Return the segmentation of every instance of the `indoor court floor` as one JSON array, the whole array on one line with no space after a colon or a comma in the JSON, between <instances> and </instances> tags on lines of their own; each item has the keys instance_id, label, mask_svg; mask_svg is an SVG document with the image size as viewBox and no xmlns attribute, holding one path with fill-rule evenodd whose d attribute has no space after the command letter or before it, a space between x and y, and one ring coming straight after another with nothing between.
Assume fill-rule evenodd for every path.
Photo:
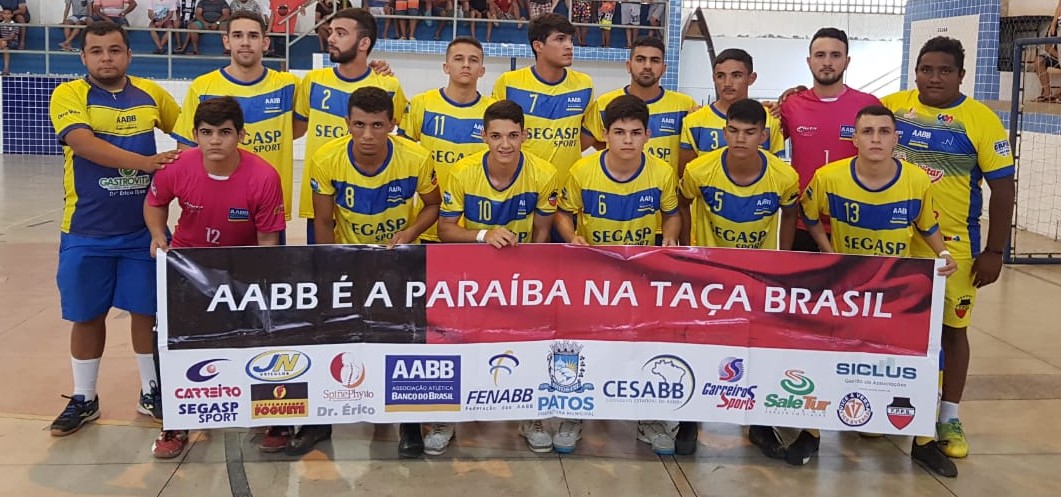
<instances>
[{"instance_id":1,"label":"indoor court floor","mask_svg":"<svg viewBox=\"0 0 1061 497\"><path fill-rule=\"evenodd\" d=\"M1061 265L1007 267L999 282L981 291L970 333L973 361L961 413L971 446L971 456L958 462L958 479L935 477L909 460L909 437L863 439L852 433L824 433L820 455L802 468L767 459L746 441L740 426L704 424L696 457L659 457L636 439L634 422L590 422L576 455L535 454L527 450L513 423L472 423L459 425L457 437L446 456L416 460L397 459L397 426L360 424L338 427L332 440L300 460L257 453L257 431L193 432L189 450L178 460L156 461L149 450L159 427L136 412L137 372L129 341L127 314L113 310L108 319L110 334L100 376L101 419L68 438L52 438L46 428L67 402L59 396L70 390L69 325L60 318L55 272L62 201L62 169L60 157L0 156L0 362L7 364L0 405L0 496L252 496L343 495L451 497L486 496L866 496L1061 496L1061 318L1051 313L1061 307ZM304 223L293 221L290 242L298 243Z\"/></svg>"}]
</instances>

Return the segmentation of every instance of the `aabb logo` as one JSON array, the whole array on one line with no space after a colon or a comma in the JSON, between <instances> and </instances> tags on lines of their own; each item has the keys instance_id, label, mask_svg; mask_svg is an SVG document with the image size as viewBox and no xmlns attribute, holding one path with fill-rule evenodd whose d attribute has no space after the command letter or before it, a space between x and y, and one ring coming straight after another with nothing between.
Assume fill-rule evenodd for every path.
<instances>
[{"instance_id":1,"label":"aabb logo","mask_svg":"<svg viewBox=\"0 0 1061 497\"><path fill-rule=\"evenodd\" d=\"M389 356L385 356L386 383L385 411L459 411L461 395L460 380L460 356Z\"/></svg>"},{"instance_id":2,"label":"aabb logo","mask_svg":"<svg viewBox=\"0 0 1061 497\"><path fill-rule=\"evenodd\" d=\"M218 366L216 363L228 361L228 359L216 358L198 362L189 367L186 372L186 376L188 380L199 383L211 380L220 374Z\"/></svg>"},{"instance_id":3,"label":"aabb logo","mask_svg":"<svg viewBox=\"0 0 1061 497\"><path fill-rule=\"evenodd\" d=\"M307 383L262 384L251 384L251 391L252 419L275 418L292 418L307 417L309 411Z\"/></svg>"},{"instance_id":4,"label":"aabb logo","mask_svg":"<svg viewBox=\"0 0 1061 497\"><path fill-rule=\"evenodd\" d=\"M848 426L855 427L863 426L869 422L873 414L870 402L867 397L858 392L853 392L844 396L838 405L837 412L839 418L841 422Z\"/></svg>"},{"instance_id":5,"label":"aabb logo","mask_svg":"<svg viewBox=\"0 0 1061 497\"><path fill-rule=\"evenodd\" d=\"M967 294L959 298L958 302L954 308L955 315L959 318L964 318L968 313L972 306L972 296Z\"/></svg>"},{"instance_id":6,"label":"aabb logo","mask_svg":"<svg viewBox=\"0 0 1061 497\"><path fill-rule=\"evenodd\" d=\"M886 411L889 422L896 428L901 430L907 427L913 420L916 414L916 408L911 403L910 398L904 397L893 397L893 401L887 407Z\"/></svg>"},{"instance_id":7,"label":"aabb logo","mask_svg":"<svg viewBox=\"0 0 1061 497\"><path fill-rule=\"evenodd\" d=\"M281 382L293 380L301 376L310 368L311 362L309 357L299 351L287 350L277 350L260 353L246 364L246 373L252 378L269 382Z\"/></svg>"}]
</instances>

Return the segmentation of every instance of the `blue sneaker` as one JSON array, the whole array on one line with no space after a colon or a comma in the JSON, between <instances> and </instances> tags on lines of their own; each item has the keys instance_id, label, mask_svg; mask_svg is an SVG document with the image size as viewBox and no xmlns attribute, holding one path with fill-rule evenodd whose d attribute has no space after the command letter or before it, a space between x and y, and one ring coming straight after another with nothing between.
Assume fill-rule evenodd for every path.
<instances>
[{"instance_id":1,"label":"blue sneaker","mask_svg":"<svg viewBox=\"0 0 1061 497\"><path fill-rule=\"evenodd\" d=\"M161 423L163 418L161 402L161 395L160 390L156 382L152 381L150 384L150 392L140 391L140 399L136 410L141 414L149 416L154 420Z\"/></svg>"},{"instance_id":2,"label":"blue sneaker","mask_svg":"<svg viewBox=\"0 0 1061 497\"><path fill-rule=\"evenodd\" d=\"M98 396L94 399L90 401L86 401L83 395L66 396L61 396L70 400L63 411L53 422L50 428L52 436L64 436L69 435L79 430L83 424L99 418L99 401Z\"/></svg>"}]
</instances>

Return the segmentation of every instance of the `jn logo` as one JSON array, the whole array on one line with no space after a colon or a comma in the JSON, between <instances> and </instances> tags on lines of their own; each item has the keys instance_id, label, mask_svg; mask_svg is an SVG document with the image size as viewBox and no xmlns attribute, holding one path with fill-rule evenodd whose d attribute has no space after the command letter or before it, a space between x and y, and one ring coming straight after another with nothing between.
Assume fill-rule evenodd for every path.
<instances>
[{"instance_id":1,"label":"jn logo","mask_svg":"<svg viewBox=\"0 0 1061 497\"><path fill-rule=\"evenodd\" d=\"M814 391L815 386L813 381L809 378L805 376L805 372L801 370L791 369L785 372L786 378L781 380L780 384L783 389L792 394L798 396L807 395Z\"/></svg>"},{"instance_id":2,"label":"jn logo","mask_svg":"<svg viewBox=\"0 0 1061 497\"><path fill-rule=\"evenodd\" d=\"M492 375L495 386L499 386L500 376L503 373L510 375L513 373L513 369L517 367L520 363L517 357L513 355L513 350L507 350L503 353L495 355L489 358L488 363L490 367L489 371Z\"/></svg>"}]
</instances>

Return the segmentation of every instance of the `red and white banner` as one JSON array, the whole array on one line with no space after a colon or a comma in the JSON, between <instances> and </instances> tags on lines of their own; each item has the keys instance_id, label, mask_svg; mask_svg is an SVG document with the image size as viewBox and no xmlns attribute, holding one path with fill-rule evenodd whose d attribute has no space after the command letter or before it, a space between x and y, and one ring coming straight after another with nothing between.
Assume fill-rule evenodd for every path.
<instances>
[{"instance_id":1,"label":"red and white banner","mask_svg":"<svg viewBox=\"0 0 1061 497\"><path fill-rule=\"evenodd\" d=\"M198 428L320 423L529 419L554 416L605 419L693 420L921 435L933 434L944 279L935 276L936 261L786 252L697 248L593 247L530 245L501 250L479 245L429 245L386 249L364 246L330 246L172 250L159 260L159 332L166 428Z\"/></svg>"}]
</instances>

